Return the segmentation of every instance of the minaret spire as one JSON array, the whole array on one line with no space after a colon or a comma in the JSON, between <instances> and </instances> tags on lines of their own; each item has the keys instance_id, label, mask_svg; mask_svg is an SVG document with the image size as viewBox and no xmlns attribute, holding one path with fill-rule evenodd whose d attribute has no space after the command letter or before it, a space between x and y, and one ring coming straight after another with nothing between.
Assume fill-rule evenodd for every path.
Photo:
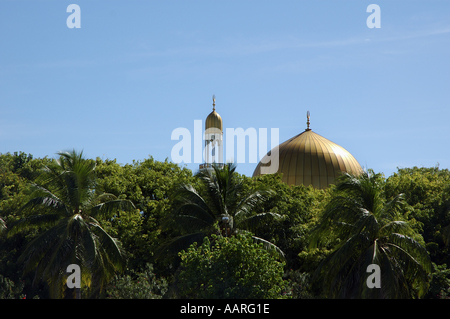
<instances>
[{"instance_id":1,"label":"minaret spire","mask_svg":"<svg viewBox=\"0 0 450 319\"><path fill-rule=\"evenodd\" d=\"M212 169L213 164L219 167L223 167L223 125L222 120L220 116L215 110L215 104L216 100L215 95L212 96L213 106L213 110L207 117L205 123L205 127L204 136L205 146L203 156L204 154L205 163L199 165L199 170L206 169Z\"/></svg>"},{"instance_id":2,"label":"minaret spire","mask_svg":"<svg viewBox=\"0 0 450 319\"><path fill-rule=\"evenodd\" d=\"M310 131L311 130L310 127L310 113L308 109L307 114L307 120L306 125L307 123L307 127L306 131Z\"/></svg>"}]
</instances>

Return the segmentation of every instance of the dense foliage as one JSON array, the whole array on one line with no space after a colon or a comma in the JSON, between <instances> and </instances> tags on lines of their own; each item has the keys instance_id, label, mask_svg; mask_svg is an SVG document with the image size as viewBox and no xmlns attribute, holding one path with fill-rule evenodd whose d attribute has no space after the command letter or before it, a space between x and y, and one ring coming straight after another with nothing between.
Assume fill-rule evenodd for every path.
<instances>
[{"instance_id":1,"label":"dense foliage","mask_svg":"<svg viewBox=\"0 0 450 319\"><path fill-rule=\"evenodd\" d=\"M145 268L142 272L138 272L131 270L129 275L118 275L109 283L106 295L108 299L161 299L168 289L168 283L164 278L158 279L153 271L153 267L151 264L147 264Z\"/></svg>"},{"instance_id":2,"label":"dense foliage","mask_svg":"<svg viewBox=\"0 0 450 319\"><path fill-rule=\"evenodd\" d=\"M23 205L18 211L24 217L12 224L8 232L8 236L12 236L20 231L32 228L48 228L29 242L17 261L24 264L24 273L34 271L34 281L42 280L47 282L50 289L50 296L54 298L61 298L67 289L66 282L67 278L66 269L71 264L77 264L81 269L81 281L83 286L97 290L101 290L105 283L109 281L116 272L124 267L125 263L124 253L118 240L112 237L102 228L97 219L98 217L110 218L117 211L126 209L131 211L135 207L130 201L118 199L113 194L96 192L95 161L83 159L82 153L73 152L58 153L59 158L42 168L38 176L30 187L30 200Z\"/></svg>"},{"instance_id":3,"label":"dense foliage","mask_svg":"<svg viewBox=\"0 0 450 319\"><path fill-rule=\"evenodd\" d=\"M333 246L333 253L322 261L315 274L323 282L324 290L329 297L350 298L400 298L421 297L428 291L428 275L431 270L431 265L427 251L419 242L421 238L401 216L403 201L403 194L397 194L390 198L386 198L383 188L381 176L370 171L357 176L345 173L340 179L331 199L326 207L318 225L313 231L310 242L314 247L322 241ZM371 264L379 265L383 273L379 289L374 289L366 284L366 271Z\"/></svg>"},{"instance_id":4,"label":"dense foliage","mask_svg":"<svg viewBox=\"0 0 450 319\"><path fill-rule=\"evenodd\" d=\"M283 268L284 264L278 261L264 248L262 243L254 242L250 236L239 235L231 237L225 237L213 235L211 242L207 236L199 248L195 242L188 250L180 253L182 261L181 268L177 281L178 298L224 299L244 299L279 298L284 291Z\"/></svg>"},{"instance_id":5,"label":"dense foliage","mask_svg":"<svg viewBox=\"0 0 450 319\"><path fill-rule=\"evenodd\" d=\"M366 204L358 192L338 185L321 190L303 186L287 186L276 174L251 178L228 171L221 172L229 177L230 187L221 190L215 176L193 175L191 171L167 161L160 162L150 158L128 164L120 164L113 160L79 158L85 168L91 168L80 205L72 206L74 197L59 196L63 184L47 178L52 169L59 174L72 169L57 168L61 155L55 158L36 158L26 153L0 154L0 298L42 298L58 297L49 274L59 274L67 263L62 257L76 256L85 267L82 273L87 273L90 265L94 276L83 279L92 287L82 286L81 298L219 298L251 296L255 298L333 298L337 297L448 298L450 290L450 171L442 168L403 168L387 178L371 171L377 203L374 207ZM402 284L397 286L398 294L366 295L355 290L349 295L339 293L346 284L342 276L366 251L376 251L380 259L372 259L396 270ZM116 243L125 263L103 269L87 252L102 247L101 239L109 239L109 243ZM203 236L192 245L178 250L179 254L157 253L174 239L200 231ZM212 216L207 227L181 222L184 217L194 216L203 210ZM62 222L82 230L78 237L58 235L57 225ZM57 236L64 250L57 254L51 245L34 244L51 239L44 234ZM110 210L98 213L94 206L108 202L130 202L135 206L112 205ZM339 260L338 255L349 258L335 274L325 271L328 265ZM284 258L270 253L259 243L271 244L283 253ZM341 254L349 238L359 254ZM245 198L252 198L241 212L233 208ZM402 251L395 252L394 245L404 249L414 260L405 259ZM322 238L312 245L313 233L319 230ZM336 225L343 222L358 230L354 232ZM205 205L198 210L184 210L199 204L202 199ZM358 272L359 282L364 282L368 273ZM70 187L73 176L71 172L66 179L66 186ZM384 287L395 286L384 276ZM26 272L28 268L36 266L41 272ZM204 267L204 277L195 270ZM98 250L97 256L109 256ZM70 241L79 237L78 245ZM225 220L233 222L226 225L220 224ZM90 240L93 246L82 246ZM337 284L330 290L330 282ZM414 267L415 260L422 266ZM79 253L71 251L77 246ZM391 212L385 208L395 207Z\"/></svg>"},{"instance_id":6,"label":"dense foliage","mask_svg":"<svg viewBox=\"0 0 450 319\"><path fill-rule=\"evenodd\" d=\"M181 184L173 198L173 213L169 216L167 226L171 228L179 228L183 234L171 240L162 247L167 247L166 251L170 251L170 248L175 248L178 252L181 248L186 248L193 242L203 241L204 236L214 233L227 237L241 233L253 231L262 225L267 225L283 218L280 214L269 212L262 212L255 215L255 209L266 201L273 191L261 185L250 190L244 188L244 181L235 173L236 165L225 165L223 168L214 165L212 170L200 171L195 175L199 180L201 185L198 190L190 184ZM283 258L284 254L275 244L256 236L251 236L254 240L263 244L265 248L277 254Z\"/></svg>"}]
</instances>

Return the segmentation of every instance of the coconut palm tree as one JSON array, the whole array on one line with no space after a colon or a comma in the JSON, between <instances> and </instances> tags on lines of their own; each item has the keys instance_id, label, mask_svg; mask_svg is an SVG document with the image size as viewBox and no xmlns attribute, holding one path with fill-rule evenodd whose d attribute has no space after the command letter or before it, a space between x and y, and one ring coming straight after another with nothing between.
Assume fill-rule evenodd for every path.
<instances>
[{"instance_id":1,"label":"coconut palm tree","mask_svg":"<svg viewBox=\"0 0 450 319\"><path fill-rule=\"evenodd\" d=\"M109 217L120 210L134 209L134 205L126 200L118 200L114 195L105 193L98 195L95 191L95 161L83 158L82 153L74 151L57 153L60 157L45 168L32 186L33 192L30 199L20 210L29 215L12 225L8 233L9 237L22 230L37 227L44 227L45 231L29 243L19 258L19 262L24 262L24 272L35 270L35 281L44 280L49 284L51 298L61 298L66 290L67 268L69 264L77 264L81 270L81 280L82 288L89 287L100 289L117 272L123 270L125 262L123 251L118 240L110 236L101 226L96 218L103 216Z\"/></svg>"},{"instance_id":2,"label":"coconut palm tree","mask_svg":"<svg viewBox=\"0 0 450 319\"><path fill-rule=\"evenodd\" d=\"M213 233L223 236L232 236L239 232L252 232L260 225L282 219L281 215L269 212L254 214L255 207L265 201L272 192L268 189L259 188L248 192L244 192L244 185L235 172L236 166L232 164L227 164L222 167L215 165L210 169L200 170L196 175L199 179L202 186L202 191L195 189L191 184L184 184L180 186L174 199L174 209L169 218L170 225L179 228L184 234L173 239L163 246L164 249L171 248L175 251L187 248L192 242L201 242L204 237ZM284 253L274 244L260 237L252 236L254 240L263 244L265 248L284 259Z\"/></svg>"},{"instance_id":3,"label":"coconut palm tree","mask_svg":"<svg viewBox=\"0 0 450 319\"><path fill-rule=\"evenodd\" d=\"M315 278L321 278L327 295L333 298L409 298L421 297L427 292L429 279L428 275L431 271L431 264L426 249L414 239L417 235L410 227L407 222L400 220L400 214L403 202L403 193L389 200L385 200L383 192L383 181L380 175L367 170L358 176L345 173L341 178L336 186L334 195L324 212L311 238L311 247L317 247L321 242L336 243L331 254L322 262L315 273ZM372 271L368 272L369 264L377 264L380 268L381 288L370 288L366 282Z\"/></svg>"}]
</instances>

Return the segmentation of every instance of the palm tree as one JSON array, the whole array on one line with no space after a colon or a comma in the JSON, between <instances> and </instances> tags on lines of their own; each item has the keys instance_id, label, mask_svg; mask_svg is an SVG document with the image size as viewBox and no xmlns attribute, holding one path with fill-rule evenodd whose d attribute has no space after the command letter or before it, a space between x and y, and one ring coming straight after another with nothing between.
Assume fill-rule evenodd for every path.
<instances>
[{"instance_id":1,"label":"palm tree","mask_svg":"<svg viewBox=\"0 0 450 319\"><path fill-rule=\"evenodd\" d=\"M326 207L322 217L311 238L311 247L317 247L321 242L336 243L333 252L319 265L314 277L322 279L325 291L328 296L334 298L402 298L421 297L427 292L429 279L428 275L431 271L431 264L426 249L422 246L413 237L417 235L405 221L398 220L403 202L403 194L398 195L388 201L384 198L383 189L383 181L380 175L365 171L359 176L352 175L345 173L339 181L336 187L334 196ZM367 267L371 264L377 264L380 268L381 276L381 288L368 288L367 281L369 274Z\"/></svg>"},{"instance_id":2,"label":"palm tree","mask_svg":"<svg viewBox=\"0 0 450 319\"><path fill-rule=\"evenodd\" d=\"M123 251L118 240L112 237L104 230L96 219L100 216L111 217L112 213L122 210L133 209L134 205L126 200L119 200L112 194L105 193L97 195L95 191L96 182L95 177L95 161L83 158L82 153L74 151L57 153L60 158L45 168L32 186L33 192L29 201L20 209L29 215L12 225L8 233L9 237L22 230L40 226L48 229L29 243L19 258L19 262L25 262L24 272L35 270L34 283L39 280L44 280L49 284L51 298L61 298L66 290L67 267L71 264L77 264L81 270L81 281L82 287L91 287L98 290L118 271L123 270L125 262Z\"/></svg>"},{"instance_id":3,"label":"palm tree","mask_svg":"<svg viewBox=\"0 0 450 319\"><path fill-rule=\"evenodd\" d=\"M260 188L245 193L244 185L235 172L236 166L232 164L227 164L222 167L213 165L211 169L200 170L196 175L199 179L202 186L202 193L189 184L184 184L180 186L174 199L174 210L169 217L170 225L179 228L184 234L169 241L160 252L166 249L177 251L184 249L194 242L201 242L204 237L213 233L223 236L231 236L239 232L251 232L264 223L282 219L281 215L269 212L254 214L255 207L265 201L272 192L272 190ZM252 236L255 241L262 243L265 248L284 259L284 253L274 244L260 237Z\"/></svg>"}]
</instances>

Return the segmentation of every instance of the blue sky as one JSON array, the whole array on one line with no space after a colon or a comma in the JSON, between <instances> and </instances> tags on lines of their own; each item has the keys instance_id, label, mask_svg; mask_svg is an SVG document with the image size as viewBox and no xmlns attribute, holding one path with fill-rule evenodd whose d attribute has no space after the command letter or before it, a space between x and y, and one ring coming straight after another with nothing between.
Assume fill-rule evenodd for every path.
<instances>
[{"instance_id":1,"label":"blue sky","mask_svg":"<svg viewBox=\"0 0 450 319\"><path fill-rule=\"evenodd\" d=\"M153 156L157 160L170 159L172 147L179 141L171 140L172 131L181 126L193 131L195 120L204 120L211 111L212 95L216 94L216 109L222 117L225 128L279 128L280 143L306 129L306 111L311 111L311 129L347 149L364 166L389 176L400 167L450 167L450 1L427 0L413 1L390 0L386 1L216 0L124 1L0 0L0 153L22 151L38 157L53 156L60 150L83 149L86 156L114 159L123 164ZM66 8L73 3L79 5L81 12L81 28L68 29ZM381 28L368 28L366 8L373 3L381 8ZM256 163L238 164L239 173L251 175ZM199 164L187 164L188 168L195 170Z\"/></svg>"}]
</instances>

